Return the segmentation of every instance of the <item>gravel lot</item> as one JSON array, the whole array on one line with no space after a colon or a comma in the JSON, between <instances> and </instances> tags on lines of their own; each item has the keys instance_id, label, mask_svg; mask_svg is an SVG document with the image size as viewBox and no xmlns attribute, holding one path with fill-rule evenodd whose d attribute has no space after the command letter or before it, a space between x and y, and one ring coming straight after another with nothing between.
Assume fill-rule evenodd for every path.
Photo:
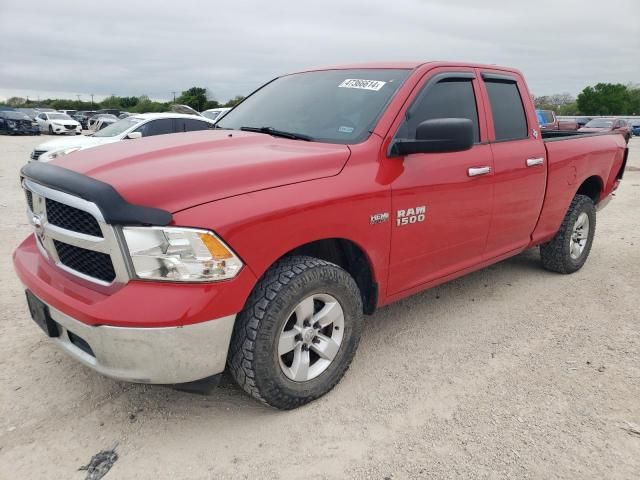
<instances>
[{"instance_id":1,"label":"gravel lot","mask_svg":"<svg viewBox=\"0 0 640 480\"><path fill-rule=\"evenodd\" d=\"M49 343L29 317L22 288L13 272L10 253L29 232L24 213L24 198L18 184L18 172L34 146L48 138L44 137L0 137L0 478L48 478L83 479L87 473L77 470L99 451L116 446L119 458L105 479L332 478L497 478L640 479L640 434L628 431L640 423L640 138L633 138L629 167L616 199L598 217L597 235L589 261L579 273L567 277L542 270L537 249L383 309L367 320L364 335L352 368L333 392L308 406L284 413L258 405L228 381L207 397L159 387L127 384L104 378L68 358Z\"/></svg>"}]
</instances>

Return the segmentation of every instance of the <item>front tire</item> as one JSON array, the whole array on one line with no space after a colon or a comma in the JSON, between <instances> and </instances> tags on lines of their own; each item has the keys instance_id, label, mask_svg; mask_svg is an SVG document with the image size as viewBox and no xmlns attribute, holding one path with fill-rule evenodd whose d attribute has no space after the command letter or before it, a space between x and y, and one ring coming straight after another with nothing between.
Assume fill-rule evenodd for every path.
<instances>
[{"instance_id":1,"label":"front tire","mask_svg":"<svg viewBox=\"0 0 640 480\"><path fill-rule=\"evenodd\" d=\"M343 376L352 361L361 336L363 307L360 292L353 278L339 266L316 258L305 256L292 256L277 262L258 283L236 321L228 358L229 369L237 384L259 401L278 409L292 409L305 404L329 392Z\"/></svg>"},{"instance_id":2,"label":"front tire","mask_svg":"<svg viewBox=\"0 0 640 480\"><path fill-rule=\"evenodd\" d=\"M582 195L576 195L572 201L559 230L551 241L540 246L541 256L543 267L548 270L565 274L573 273L581 269L588 257L591 249L595 233L596 221L596 211L594 203L589 197Z\"/></svg>"},{"instance_id":3,"label":"front tire","mask_svg":"<svg viewBox=\"0 0 640 480\"><path fill-rule=\"evenodd\" d=\"M53 129L51 125L49 125L48 129L49 135L54 135L54 133Z\"/></svg>"}]
</instances>

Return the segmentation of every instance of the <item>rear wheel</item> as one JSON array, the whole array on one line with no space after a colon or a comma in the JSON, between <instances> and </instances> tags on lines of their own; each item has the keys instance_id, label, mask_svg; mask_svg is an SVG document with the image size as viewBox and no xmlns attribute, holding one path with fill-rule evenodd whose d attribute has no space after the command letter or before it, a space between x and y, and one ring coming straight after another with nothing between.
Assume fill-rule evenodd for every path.
<instances>
[{"instance_id":1,"label":"rear wheel","mask_svg":"<svg viewBox=\"0 0 640 480\"><path fill-rule=\"evenodd\" d=\"M336 265L313 257L293 256L280 261L269 270L255 288L236 322L228 359L231 374L243 389L259 401L280 409L292 409L307 403L330 391L342 377L352 361L361 335L363 309L359 290L353 278L344 270Z\"/></svg>"},{"instance_id":2,"label":"rear wheel","mask_svg":"<svg viewBox=\"0 0 640 480\"><path fill-rule=\"evenodd\" d=\"M589 197L582 195L576 195L573 200L567 212L559 230L551 241L540 246L541 255L543 266L548 270L565 274L572 273L582 268L589 255L595 234L596 220L596 210L593 202Z\"/></svg>"}]
</instances>

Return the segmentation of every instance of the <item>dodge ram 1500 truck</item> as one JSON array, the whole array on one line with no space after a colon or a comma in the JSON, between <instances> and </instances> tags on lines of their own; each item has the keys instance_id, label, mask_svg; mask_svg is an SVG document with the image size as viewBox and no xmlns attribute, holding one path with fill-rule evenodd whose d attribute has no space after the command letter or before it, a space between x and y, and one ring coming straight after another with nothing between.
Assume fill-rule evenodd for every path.
<instances>
[{"instance_id":1,"label":"dodge ram 1500 truck","mask_svg":"<svg viewBox=\"0 0 640 480\"><path fill-rule=\"evenodd\" d=\"M237 383L254 398L280 409L295 408L328 392L342 377L356 353L364 316L391 302L539 246L543 267L556 273L574 273L585 264L595 235L596 211L607 203L623 176L627 154L625 140L618 134L541 133L525 82L519 71L495 66L454 63L387 63L326 68L282 76L264 85L223 117L215 130L127 141L70 154L49 164L31 163L20 172L33 233L16 250L13 257L34 320L67 354L104 375L127 381L172 385L215 380L227 366Z\"/></svg>"}]
</instances>

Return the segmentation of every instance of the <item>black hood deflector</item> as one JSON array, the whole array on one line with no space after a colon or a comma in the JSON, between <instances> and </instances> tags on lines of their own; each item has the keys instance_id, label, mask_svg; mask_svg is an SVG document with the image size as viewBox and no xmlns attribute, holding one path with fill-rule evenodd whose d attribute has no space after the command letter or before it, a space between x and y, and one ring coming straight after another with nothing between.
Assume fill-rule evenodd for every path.
<instances>
[{"instance_id":1,"label":"black hood deflector","mask_svg":"<svg viewBox=\"0 0 640 480\"><path fill-rule=\"evenodd\" d=\"M97 205L107 223L115 225L149 225L164 226L170 224L172 220L172 214L164 210L155 208L132 204L126 201L113 186L103 182L62 167L45 163L32 162L21 168L21 176L50 188L64 192L81 198Z\"/></svg>"}]
</instances>

